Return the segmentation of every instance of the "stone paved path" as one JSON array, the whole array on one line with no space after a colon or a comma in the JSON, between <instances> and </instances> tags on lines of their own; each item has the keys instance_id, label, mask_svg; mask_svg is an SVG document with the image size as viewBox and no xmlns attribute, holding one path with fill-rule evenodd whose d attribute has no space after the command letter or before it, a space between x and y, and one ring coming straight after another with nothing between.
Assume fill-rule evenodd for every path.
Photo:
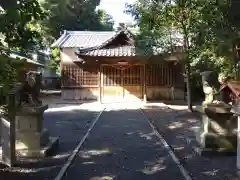
<instances>
[{"instance_id":1,"label":"stone paved path","mask_svg":"<svg viewBox=\"0 0 240 180\"><path fill-rule=\"evenodd\" d=\"M120 110L116 111L109 109L103 112L100 118L87 139L84 143L80 151L65 175L62 180L108 180L113 179L136 180L150 180L154 179L169 180L173 179L176 180L184 180L184 178L176 165L166 150L161 144L147 121L139 110Z\"/></svg>"}]
</instances>

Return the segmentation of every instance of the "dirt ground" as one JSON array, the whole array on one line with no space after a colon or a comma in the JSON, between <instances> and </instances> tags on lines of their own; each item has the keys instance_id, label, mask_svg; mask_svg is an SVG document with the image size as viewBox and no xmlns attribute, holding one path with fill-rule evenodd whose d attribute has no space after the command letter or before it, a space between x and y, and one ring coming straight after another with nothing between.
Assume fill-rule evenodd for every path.
<instances>
[{"instance_id":1,"label":"dirt ground","mask_svg":"<svg viewBox=\"0 0 240 180\"><path fill-rule=\"evenodd\" d=\"M52 156L44 158L28 158L30 159L23 158L19 159L18 163L18 167L8 168L1 165L0 170L0 180L38 180L53 179L57 174L66 161L69 156L82 138L90 126L93 121L102 109L100 107L90 103L86 104L74 101L61 101L60 96L49 96L42 98L44 104L49 104L49 109L45 111L44 116L44 127L48 129L50 136L59 137L60 144L58 149Z\"/></svg>"},{"instance_id":2,"label":"dirt ground","mask_svg":"<svg viewBox=\"0 0 240 180\"><path fill-rule=\"evenodd\" d=\"M187 112L187 107L183 105L168 105L161 103L148 103L143 109L144 113L148 118L155 126L171 147L180 161L189 172L192 175L193 179L202 180L238 180L236 165L236 156L215 156L213 157L201 156L193 150L197 144L195 138L195 131L199 128L200 122L200 116L194 113Z\"/></svg>"},{"instance_id":3,"label":"dirt ground","mask_svg":"<svg viewBox=\"0 0 240 180\"><path fill-rule=\"evenodd\" d=\"M53 156L41 159L21 159L19 162L19 167L11 168L0 167L0 179L7 180L38 180L53 179L59 171L62 166L66 161L69 155L76 146L81 138L88 129L94 119L99 113L104 108L97 103L85 103L77 101L65 101L61 100L60 96L54 95L56 96L48 96L41 98L44 104L48 104L49 108L44 115L44 125L50 132L51 136L56 136L60 138L60 145L58 151ZM186 107L179 102L178 104L157 103L148 103L142 107L143 112L156 127L160 133L171 147L182 164L189 172L193 180L235 180L239 179L237 175L236 162L236 156L220 157L203 157L196 153L192 148L196 145L195 138L195 131L199 128L200 120L196 114L187 112ZM138 109L143 105L139 105Z\"/></svg>"}]
</instances>

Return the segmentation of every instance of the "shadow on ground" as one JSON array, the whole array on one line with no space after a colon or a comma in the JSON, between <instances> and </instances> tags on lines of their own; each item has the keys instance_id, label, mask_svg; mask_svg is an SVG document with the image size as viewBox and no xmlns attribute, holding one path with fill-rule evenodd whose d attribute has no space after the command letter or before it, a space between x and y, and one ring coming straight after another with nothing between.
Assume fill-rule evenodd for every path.
<instances>
[{"instance_id":1,"label":"shadow on ground","mask_svg":"<svg viewBox=\"0 0 240 180\"><path fill-rule=\"evenodd\" d=\"M153 101L148 101L149 106L150 105L154 105L152 106L156 105L156 107L159 107L159 104L168 105L178 106L182 106L186 107L187 105L187 101L183 100L165 100L157 101L151 100ZM193 104L193 106L202 104L199 102L201 101L194 101Z\"/></svg>"},{"instance_id":2,"label":"shadow on ground","mask_svg":"<svg viewBox=\"0 0 240 180\"><path fill-rule=\"evenodd\" d=\"M60 170L60 169L66 161L68 157L72 152L87 131L89 127L98 114L102 110L99 108L95 108L90 106L73 103L75 104L60 104L51 103L51 101L46 101L50 104L50 108L45 112L44 117L44 127L48 129L51 136L59 137L60 142L58 150L52 156L44 158L20 158L18 162L18 167L10 168L0 168L0 179L7 180L22 180L20 179L29 180L37 180L54 179L54 178Z\"/></svg>"},{"instance_id":3,"label":"shadow on ground","mask_svg":"<svg viewBox=\"0 0 240 180\"><path fill-rule=\"evenodd\" d=\"M146 105L143 109L144 113L148 118L155 126L158 130L164 137L171 147L176 154L180 161L184 166L190 173L194 179L201 180L237 180L236 158L235 156L227 157L205 157L200 155L193 151L193 147L197 145L195 138L195 131L199 128L200 122L200 116L195 113L191 113L187 111L186 106L183 105L179 106L168 106L161 104L161 103L157 105L157 103L151 105L151 103Z\"/></svg>"},{"instance_id":4,"label":"shadow on ground","mask_svg":"<svg viewBox=\"0 0 240 180\"><path fill-rule=\"evenodd\" d=\"M178 168L163 146L159 141L153 130L142 114L139 109L111 110L113 109L104 111L87 140L86 141L72 164L63 178L63 180L117 180L121 179L126 180L150 180L157 179L168 180L173 179L184 180Z\"/></svg>"}]
</instances>

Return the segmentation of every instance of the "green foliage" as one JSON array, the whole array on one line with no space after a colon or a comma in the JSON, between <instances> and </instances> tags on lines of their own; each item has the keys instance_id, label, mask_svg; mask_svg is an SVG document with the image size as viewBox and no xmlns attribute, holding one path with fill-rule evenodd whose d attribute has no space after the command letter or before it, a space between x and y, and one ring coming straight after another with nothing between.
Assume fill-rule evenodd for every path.
<instances>
[{"instance_id":1,"label":"green foliage","mask_svg":"<svg viewBox=\"0 0 240 180\"><path fill-rule=\"evenodd\" d=\"M16 84L18 71L21 69L23 62L22 60L9 58L9 52L12 50L19 50L25 53L28 49L32 49L34 47L38 47L41 42L41 37L38 31L34 30L33 27L34 22L37 21L42 20L45 16L40 5L37 0L20 0L22 1L14 0L10 0L6 1L1 1L0 6L2 9L0 17L0 29L1 39L0 44L1 48L0 55L0 77L1 95L0 100L1 98L1 103L5 103L6 97L8 93Z\"/></svg>"},{"instance_id":2,"label":"green foliage","mask_svg":"<svg viewBox=\"0 0 240 180\"><path fill-rule=\"evenodd\" d=\"M96 8L99 4L101 0L90 0L86 1L82 0L9 0L0 2L1 11L0 18L0 47L4 46L4 49L13 50L17 50L26 54L30 50L32 51L40 49L44 47L48 47L55 39L59 37L61 31L65 29L70 30L112 30L114 23L112 17L102 10L96 10ZM20 59L14 60L9 58L8 54L6 52L0 51L0 84L2 97L6 96L7 92L15 85L17 72L22 68L20 67L21 61ZM51 58L52 60L51 69L58 70L60 62L59 54L59 50L54 49Z\"/></svg>"},{"instance_id":3,"label":"green foliage","mask_svg":"<svg viewBox=\"0 0 240 180\"><path fill-rule=\"evenodd\" d=\"M86 1L82 0L38 0L47 16L46 18L40 21L35 21L34 27L39 33L43 39L43 46L49 47L60 35L63 30L93 30L98 31L113 30L114 22L112 16L108 15L105 11L100 9L96 10L96 8L99 4L101 0L90 0ZM60 65L59 54L57 58L57 56L53 54L51 58L53 62L49 68L53 70L59 70L59 63ZM57 50L53 50L54 54Z\"/></svg>"},{"instance_id":4,"label":"green foliage","mask_svg":"<svg viewBox=\"0 0 240 180\"><path fill-rule=\"evenodd\" d=\"M56 48L52 50L51 57L52 62L50 66L49 67L49 68L58 72L59 74L60 68L59 70L60 64L60 53L59 49Z\"/></svg>"},{"instance_id":5,"label":"green foliage","mask_svg":"<svg viewBox=\"0 0 240 180\"><path fill-rule=\"evenodd\" d=\"M3 55L0 55L0 85L1 89L0 100L1 104L6 102L6 98L11 89L14 87L17 82L16 80L16 76L23 66L24 61L19 59L14 59L8 58L10 57L5 54L1 54Z\"/></svg>"},{"instance_id":6,"label":"green foliage","mask_svg":"<svg viewBox=\"0 0 240 180\"><path fill-rule=\"evenodd\" d=\"M29 48L35 45L38 45L40 41L41 43L41 38L38 32L31 29L31 24L32 22L42 20L45 16L37 0L20 0L22 1L14 0L9 0L11 1L6 1L0 2L0 6L4 9L4 13L1 14L0 19L0 32L3 36L5 42L10 49L17 49L21 51L25 51Z\"/></svg>"},{"instance_id":7,"label":"green foliage","mask_svg":"<svg viewBox=\"0 0 240 180\"><path fill-rule=\"evenodd\" d=\"M99 9L97 11L96 8L100 2L100 0L90 0L86 1L80 0L39 0L43 8L47 14L47 18L39 23L40 28L41 26L41 33L44 37L44 44L49 45L57 38L59 38L60 33L64 30L96 30L100 31L109 30L113 30L113 26L114 22L111 16L104 11Z\"/></svg>"},{"instance_id":8,"label":"green foliage","mask_svg":"<svg viewBox=\"0 0 240 180\"><path fill-rule=\"evenodd\" d=\"M169 1L163 0L156 1L146 0L137 0L135 4L127 6L127 12L132 14L140 28L140 33L138 39L141 43L137 42L141 49L147 49L146 52L152 52L153 47L161 47L165 51L171 51L175 44L173 36L178 31L183 37L183 44L185 51L185 64L190 65L189 72L191 84L194 84L194 89L201 87L197 82L201 82L199 74L201 71L210 70L214 70L219 73L223 73L231 76L236 73L236 62L240 60L238 51L240 40L240 24L238 20L240 17L239 11L237 7L240 5L240 1L229 1L225 0L216 2L211 0L200 1L198 0L173 0Z\"/></svg>"}]
</instances>

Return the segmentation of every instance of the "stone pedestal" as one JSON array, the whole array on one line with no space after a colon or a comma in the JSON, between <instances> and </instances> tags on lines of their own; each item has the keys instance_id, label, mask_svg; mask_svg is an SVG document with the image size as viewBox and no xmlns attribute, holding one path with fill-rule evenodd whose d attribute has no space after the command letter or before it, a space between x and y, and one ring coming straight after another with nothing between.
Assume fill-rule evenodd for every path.
<instances>
[{"instance_id":1,"label":"stone pedestal","mask_svg":"<svg viewBox=\"0 0 240 180\"><path fill-rule=\"evenodd\" d=\"M236 104L238 105L233 105L232 110L231 108L231 112L232 112L238 117L238 121L237 136L237 162L236 164L239 171L240 169L240 104Z\"/></svg>"},{"instance_id":2,"label":"stone pedestal","mask_svg":"<svg viewBox=\"0 0 240 180\"><path fill-rule=\"evenodd\" d=\"M237 118L230 112L231 108L231 106L227 104L223 103L217 104L211 103L213 104L209 104L204 108L203 108L201 112L202 116L201 126L198 132L197 133L196 138L201 147L201 151L204 152L224 152L228 153L229 152L233 153L236 152L237 146L237 137L236 133L237 127Z\"/></svg>"},{"instance_id":3,"label":"stone pedestal","mask_svg":"<svg viewBox=\"0 0 240 180\"><path fill-rule=\"evenodd\" d=\"M58 146L59 141L58 138L49 136L49 132L45 129L43 127L43 114L46 109L48 109L48 105L43 105L45 106L33 107L29 107L25 106L21 108L21 109L16 115L16 151L17 155L22 156L34 157L41 156L45 156Z\"/></svg>"}]
</instances>

